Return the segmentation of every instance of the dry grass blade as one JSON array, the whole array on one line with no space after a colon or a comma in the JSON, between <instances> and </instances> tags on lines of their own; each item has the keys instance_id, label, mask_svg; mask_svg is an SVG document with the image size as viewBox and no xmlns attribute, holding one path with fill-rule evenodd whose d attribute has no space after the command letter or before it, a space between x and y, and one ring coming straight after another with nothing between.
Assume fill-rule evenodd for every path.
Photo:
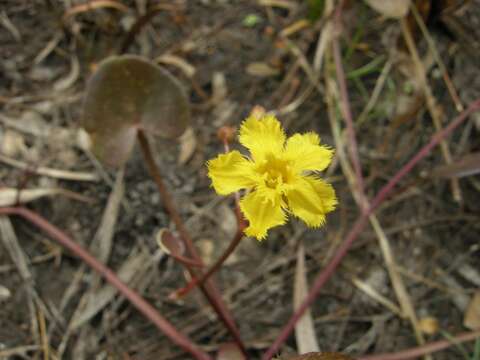
<instances>
[{"instance_id":1,"label":"dry grass blade","mask_svg":"<svg viewBox=\"0 0 480 360\"><path fill-rule=\"evenodd\" d=\"M99 177L93 173L68 171L45 167L36 167L34 168L30 165L24 162L10 158L0 153L0 161L11 166L19 169L26 170L30 171L36 174L50 177L64 180L83 181L90 181L94 182L99 180Z\"/></svg>"},{"instance_id":2,"label":"dry grass blade","mask_svg":"<svg viewBox=\"0 0 480 360\"><path fill-rule=\"evenodd\" d=\"M426 99L426 103L436 131L439 131L442 127L442 123L438 106L434 97L431 89L428 84L426 74L425 68L421 60L415 45L415 42L409 29L408 22L404 19L400 20L403 35L414 64L417 76L419 80ZM447 165L452 163L452 157L447 141L443 140L440 143L442 154ZM457 202L461 202L462 197L458 179L452 179L451 182L453 197Z\"/></svg>"},{"instance_id":3,"label":"dry grass blade","mask_svg":"<svg viewBox=\"0 0 480 360\"><path fill-rule=\"evenodd\" d=\"M464 111L464 107L461 101L449 75L445 65L441 58L440 54L438 52L433 39L428 30L422 18L419 13L415 4L412 4L411 11L418 25L421 30L434 57L436 62L441 70L444 81L446 86L458 112Z\"/></svg>"},{"instance_id":4,"label":"dry grass blade","mask_svg":"<svg viewBox=\"0 0 480 360\"><path fill-rule=\"evenodd\" d=\"M391 70L393 61L390 58L385 64L381 71L371 95L370 98L361 113L358 117L355 124L359 126L368 118L368 114L372 111L376 104L381 94L390 71Z\"/></svg>"},{"instance_id":5,"label":"dry grass blade","mask_svg":"<svg viewBox=\"0 0 480 360\"><path fill-rule=\"evenodd\" d=\"M79 77L80 73L80 64L78 58L75 56L71 56L71 69L69 73L64 77L61 78L54 83L53 87L55 91L61 92L66 90L72 86Z\"/></svg>"},{"instance_id":6,"label":"dry grass blade","mask_svg":"<svg viewBox=\"0 0 480 360\"><path fill-rule=\"evenodd\" d=\"M23 251L19 243L10 220L7 216L0 216L0 238L3 243L4 247L7 251L18 270L22 279L27 281L33 278L29 266L29 261L27 257Z\"/></svg>"},{"instance_id":7,"label":"dry grass blade","mask_svg":"<svg viewBox=\"0 0 480 360\"><path fill-rule=\"evenodd\" d=\"M480 288L480 268L476 268L466 263L460 266L457 270L458 274L471 283L475 285Z\"/></svg>"},{"instance_id":8,"label":"dry grass blade","mask_svg":"<svg viewBox=\"0 0 480 360\"><path fill-rule=\"evenodd\" d=\"M106 305L112 301L119 291L111 285L107 284L94 293L89 296L84 309L74 317L70 325L71 329L77 329L88 321L102 310ZM132 254L122 265L117 274L122 281L126 283L130 282L140 267L149 260L149 256L143 253L138 254Z\"/></svg>"},{"instance_id":9,"label":"dry grass blade","mask_svg":"<svg viewBox=\"0 0 480 360\"><path fill-rule=\"evenodd\" d=\"M315 52L313 63L313 69L318 75L322 67L322 64L326 50L329 46L332 40L333 32L334 29L331 17L334 9L332 0L326 0L323 15L323 19L325 23L320 33Z\"/></svg>"},{"instance_id":10,"label":"dry grass blade","mask_svg":"<svg viewBox=\"0 0 480 360\"><path fill-rule=\"evenodd\" d=\"M27 256L21 247L9 218L5 216L0 216L0 240L3 244L26 286L27 302L30 315L30 326L33 339L36 343L40 343L39 324L37 314L38 305L41 305L34 287L32 273L29 266L30 262Z\"/></svg>"},{"instance_id":11,"label":"dry grass blade","mask_svg":"<svg viewBox=\"0 0 480 360\"><path fill-rule=\"evenodd\" d=\"M30 202L46 196L63 195L80 201L92 203L92 199L88 198L84 196L65 189L57 188L43 188L31 189L19 190L15 188L0 188L0 206L10 206L18 204L22 204Z\"/></svg>"},{"instance_id":12,"label":"dry grass blade","mask_svg":"<svg viewBox=\"0 0 480 360\"><path fill-rule=\"evenodd\" d=\"M27 353L34 351L39 349L41 347L38 345L26 345L22 346L17 347L4 349L0 350L0 358L3 359L9 359L9 358L17 356L27 358Z\"/></svg>"},{"instance_id":13,"label":"dry grass blade","mask_svg":"<svg viewBox=\"0 0 480 360\"><path fill-rule=\"evenodd\" d=\"M409 319L412 325L417 340L420 345L424 345L425 341L422 333L419 328L418 321L413 304L402 278L397 269L396 265L396 261L391 248L390 243L375 215L371 215L369 218L372 226L377 236L385 263L396 295L401 307L402 311ZM425 358L429 358L427 354Z\"/></svg>"},{"instance_id":14,"label":"dry grass blade","mask_svg":"<svg viewBox=\"0 0 480 360\"><path fill-rule=\"evenodd\" d=\"M319 352L320 350L316 337L311 311L307 310L295 326L295 335L298 353L303 354L309 352ZM308 292L307 276L307 272L305 264L305 253L302 241L300 240L297 252L297 262L294 280L294 289L293 304L295 311L305 298Z\"/></svg>"},{"instance_id":15,"label":"dry grass blade","mask_svg":"<svg viewBox=\"0 0 480 360\"><path fill-rule=\"evenodd\" d=\"M110 254L112 246L112 241L120 207L124 194L124 168L121 168L118 172L114 186L109 196L107 204L103 213L101 222L94 237L90 246L91 251L99 261L106 263Z\"/></svg>"},{"instance_id":16,"label":"dry grass blade","mask_svg":"<svg viewBox=\"0 0 480 360\"><path fill-rule=\"evenodd\" d=\"M48 335L46 329L46 323L44 314L40 308L38 309L37 310L37 316L39 327L40 338L44 360L49 360L50 358L50 348Z\"/></svg>"},{"instance_id":17,"label":"dry grass blade","mask_svg":"<svg viewBox=\"0 0 480 360\"><path fill-rule=\"evenodd\" d=\"M258 3L261 6L268 6L282 8L292 10L296 9L299 5L297 3L293 1L281 0L259 0Z\"/></svg>"},{"instance_id":18,"label":"dry grass blade","mask_svg":"<svg viewBox=\"0 0 480 360\"><path fill-rule=\"evenodd\" d=\"M368 283L363 281L356 277L352 277L352 283L360 290L370 297L401 318L405 317L403 313L398 306L377 291Z\"/></svg>"}]
</instances>

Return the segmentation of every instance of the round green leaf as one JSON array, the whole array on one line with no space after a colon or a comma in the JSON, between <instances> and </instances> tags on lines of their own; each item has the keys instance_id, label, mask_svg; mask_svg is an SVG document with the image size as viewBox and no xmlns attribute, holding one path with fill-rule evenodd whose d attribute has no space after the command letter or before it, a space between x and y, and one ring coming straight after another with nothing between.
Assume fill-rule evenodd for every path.
<instances>
[{"instance_id":1,"label":"round green leaf","mask_svg":"<svg viewBox=\"0 0 480 360\"><path fill-rule=\"evenodd\" d=\"M170 138L178 137L183 133L190 120L190 113L188 100L179 82L165 70L141 57L132 55L125 55L112 57L103 61L88 82L84 104L82 124L91 137L93 153L103 162L111 166L119 166L127 161L133 148L138 130L143 130L146 134Z\"/></svg>"}]
</instances>

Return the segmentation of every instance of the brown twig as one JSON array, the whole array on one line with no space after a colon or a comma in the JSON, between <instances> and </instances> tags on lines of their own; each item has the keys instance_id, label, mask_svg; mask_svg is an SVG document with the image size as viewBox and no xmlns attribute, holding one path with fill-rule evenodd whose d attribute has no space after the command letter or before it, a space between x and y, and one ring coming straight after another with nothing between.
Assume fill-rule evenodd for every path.
<instances>
[{"instance_id":1,"label":"brown twig","mask_svg":"<svg viewBox=\"0 0 480 360\"><path fill-rule=\"evenodd\" d=\"M436 131L440 130L442 126L442 121L435 98L431 89L427 82L426 71L418 53L415 43L407 22L403 17L400 21L402 31L404 39L411 56L421 86L425 96L426 104L434 125ZM455 201L460 202L462 201L462 194L458 179L452 178L451 181L452 194ZM448 145L446 141L442 141L440 144L440 148L445 161L447 165L452 163L452 156Z\"/></svg>"},{"instance_id":2,"label":"brown twig","mask_svg":"<svg viewBox=\"0 0 480 360\"><path fill-rule=\"evenodd\" d=\"M405 360L418 358L418 357L443 350L453 345L465 342L474 340L480 337L480 331L476 331L472 332L462 333L454 337L450 340L442 340L430 343L417 347L395 353L389 354L382 354L365 356L357 358L357 360Z\"/></svg>"},{"instance_id":3,"label":"brown twig","mask_svg":"<svg viewBox=\"0 0 480 360\"><path fill-rule=\"evenodd\" d=\"M429 32L425 23L420 15L416 5L413 3L410 4L411 11L417 23L425 38L435 60L438 65L448 91L453 101L458 112L464 111L464 108L457 91L449 75L445 65L436 47L433 39Z\"/></svg>"},{"instance_id":4,"label":"brown twig","mask_svg":"<svg viewBox=\"0 0 480 360\"><path fill-rule=\"evenodd\" d=\"M66 11L63 16L63 20L64 22L74 15L84 12L90 11L99 8L113 8L125 13L129 12L129 8L123 4L117 1L111 0L92 0L84 4L81 4L74 6Z\"/></svg>"},{"instance_id":5,"label":"brown twig","mask_svg":"<svg viewBox=\"0 0 480 360\"><path fill-rule=\"evenodd\" d=\"M137 137L150 174L155 182L163 200L164 205L175 225L179 234L187 249L192 259L203 265L203 262L198 254L191 238L174 204L173 199L166 187L159 169L154 159L147 139L143 131L139 129ZM224 304L218 291L209 278L205 283L198 286L211 305L232 336L234 340L245 356L247 356L246 349L241 339L240 334L233 319ZM193 268L187 267L192 278L196 278L197 274Z\"/></svg>"},{"instance_id":6,"label":"brown twig","mask_svg":"<svg viewBox=\"0 0 480 360\"><path fill-rule=\"evenodd\" d=\"M387 184L383 186L372 201L368 209L359 216L355 223L333 258L322 272L317 276L309 294L281 331L278 337L262 357L263 360L270 360L278 350L280 346L289 336L298 321L306 310L314 301L325 284L331 277L342 260L348 252L353 243L366 225L368 218L389 195L398 183L402 179L424 158L429 154L431 150L450 134L455 129L465 121L470 114L480 110L480 98L475 101L464 111L460 114L447 126L434 134L427 145L420 149L415 156L410 159L390 180Z\"/></svg>"},{"instance_id":7,"label":"brown twig","mask_svg":"<svg viewBox=\"0 0 480 360\"><path fill-rule=\"evenodd\" d=\"M137 34L141 31L143 27L147 25L154 16L163 11L170 11L175 10L175 6L167 4L157 4L147 10L146 14L137 19L128 32L125 38L120 47L119 53L122 54L126 53L128 49L131 45Z\"/></svg>"},{"instance_id":8,"label":"brown twig","mask_svg":"<svg viewBox=\"0 0 480 360\"><path fill-rule=\"evenodd\" d=\"M17 215L22 217L33 224L46 233L64 247L69 250L102 276L124 296L131 302L131 304L176 344L189 353L196 359L201 360L211 360L211 357L200 349L188 338L176 329L150 304L137 293L127 285L109 268L100 262L87 251L59 229L50 223L45 219L32 211L22 207L5 207L0 209L0 215Z\"/></svg>"},{"instance_id":9,"label":"brown twig","mask_svg":"<svg viewBox=\"0 0 480 360\"><path fill-rule=\"evenodd\" d=\"M350 145L348 148L353 166L355 170L357 185L360 194L364 197L364 184L360 161L359 159L358 148L355 133L353 119L351 111L349 98L346 81L345 73L343 68L340 47L338 36L334 36L332 40L333 53L338 84L340 92L341 102L341 109L346 125ZM341 12L344 2L342 1L335 11L335 24L337 28L340 26L341 18Z\"/></svg>"}]
</instances>

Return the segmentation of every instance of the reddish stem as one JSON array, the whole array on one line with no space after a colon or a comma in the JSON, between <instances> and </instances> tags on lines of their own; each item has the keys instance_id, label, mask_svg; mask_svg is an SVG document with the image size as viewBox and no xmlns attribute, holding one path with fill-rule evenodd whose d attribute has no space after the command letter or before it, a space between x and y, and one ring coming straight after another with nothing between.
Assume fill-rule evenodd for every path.
<instances>
[{"instance_id":1,"label":"reddish stem","mask_svg":"<svg viewBox=\"0 0 480 360\"><path fill-rule=\"evenodd\" d=\"M195 359L202 360L211 360L211 357L200 349L188 338L179 332L164 318L159 314L157 310L136 292L130 288L110 269L99 261L62 231L37 214L23 207L8 207L6 208L0 208L0 215L17 215L22 217L41 229L60 244L73 253L103 277L113 286L126 298L130 301L132 305L175 343L183 349L191 354Z\"/></svg>"},{"instance_id":2,"label":"reddish stem","mask_svg":"<svg viewBox=\"0 0 480 360\"><path fill-rule=\"evenodd\" d=\"M395 353L389 354L382 354L365 356L357 358L357 360L404 360L413 359L417 358L421 356L440 351L449 347L452 345L474 340L480 337L480 331L476 331L472 332L468 332L462 333L454 337L450 340L442 340L434 342L417 347Z\"/></svg>"},{"instance_id":3,"label":"reddish stem","mask_svg":"<svg viewBox=\"0 0 480 360\"><path fill-rule=\"evenodd\" d=\"M347 253L354 241L363 229L367 222L368 218L380 204L384 201L401 179L407 175L419 161L426 157L432 149L437 145L465 120L473 112L480 110L480 99L477 99L464 111L455 118L448 126L434 134L429 142L394 175L387 184L383 186L372 201L370 206L359 216L343 243L341 244L334 257L322 272L317 277L309 293L305 299L283 328L275 341L263 356L262 360L268 360L272 358L278 350L280 346L289 336L293 330L297 322L303 315L306 310L314 301L325 284L333 274L339 264Z\"/></svg>"},{"instance_id":4,"label":"reddish stem","mask_svg":"<svg viewBox=\"0 0 480 360\"><path fill-rule=\"evenodd\" d=\"M208 271L199 277L193 279L184 287L176 291L169 296L171 298L178 298L184 296L190 292L194 288L198 285L202 284L210 278L223 264L229 256L230 256L240 243L244 236L243 231L246 227L244 222L240 222L235 235L228 247L222 255Z\"/></svg>"},{"instance_id":5,"label":"reddish stem","mask_svg":"<svg viewBox=\"0 0 480 360\"><path fill-rule=\"evenodd\" d=\"M170 256L178 262L185 266L200 267L204 267L204 264L197 261L181 255L170 253L169 256Z\"/></svg>"},{"instance_id":6,"label":"reddish stem","mask_svg":"<svg viewBox=\"0 0 480 360\"><path fill-rule=\"evenodd\" d=\"M189 253L191 258L201 264L204 263L198 254L191 238L176 208L172 197L166 187L159 169L154 159L147 139L143 131L139 129L137 137L150 174L155 182L163 200L164 205L176 226L177 230ZM218 291L209 278L204 284L200 284L200 289L211 305L232 336L237 345L245 356L248 356L244 345L241 339L239 331L232 317L225 306L221 297ZM193 279L197 277L195 270L191 267L186 267Z\"/></svg>"},{"instance_id":7,"label":"reddish stem","mask_svg":"<svg viewBox=\"0 0 480 360\"><path fill-rule=\"evenodd\" d=\"M355 172L359 194L364 198L364 184L358 152L358 148L355 133L354 125L350 105L345 73L343 68L340 47L338 36L334 36L332 40L333 51L336 73L340 93L341 103L341 110L346 123L347 133L349 141L349 145L348 149ZM341 11L344 3L343 0L337 8L335 14L335 24L338 29L340 27L341 17Z\"/></svg>"}]
</instances>

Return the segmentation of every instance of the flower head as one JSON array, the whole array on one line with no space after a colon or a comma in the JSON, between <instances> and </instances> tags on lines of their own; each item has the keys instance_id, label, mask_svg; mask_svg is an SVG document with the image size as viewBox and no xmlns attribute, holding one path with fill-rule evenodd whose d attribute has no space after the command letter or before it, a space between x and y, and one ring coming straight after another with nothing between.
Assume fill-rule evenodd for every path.
<instances>
[{"instance_id":1,"label":"flower head","mask_svg":"<svg viewBox=\"0 0 480 360\"><path fill-rule=\"evenodd\" d=\"M310 227L321 227L325 222L326 214L334 209L337 203L333 187L317 176L314 172L324 170L331 161L333 150L320 144L320 139L316 133L295 134L287 139L279 121L271 114L253 113L241 124L239 142L250 151L250 157L246 157L236 150L220 155L208 162L208 174L217 193L221 195L227 195L242 189L250 190L240 201L240 208L245 217L249 221L249 225L245 230L246 235L255 237L260 240L265 238L269 229L285 223L290 213L301 219Z\"/></svg>"}]
</instances>

